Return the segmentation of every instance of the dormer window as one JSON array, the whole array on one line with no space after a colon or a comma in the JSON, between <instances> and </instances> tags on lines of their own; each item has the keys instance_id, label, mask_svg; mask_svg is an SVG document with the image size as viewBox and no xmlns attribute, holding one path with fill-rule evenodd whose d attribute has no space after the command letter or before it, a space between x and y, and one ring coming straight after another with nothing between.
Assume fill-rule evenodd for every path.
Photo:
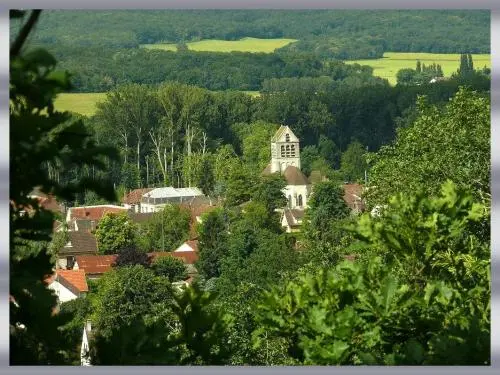
<instances>
[{"instance_id":1,"label":"dormer window","mask_svg":"<svg viewBox=\"0 0 500 375\"><path fill-rule=\"evenodd\" d=\"M285 136L285 138L286 142L290 142L290 135L287 133Z\"/></svg>"}]
</instances>

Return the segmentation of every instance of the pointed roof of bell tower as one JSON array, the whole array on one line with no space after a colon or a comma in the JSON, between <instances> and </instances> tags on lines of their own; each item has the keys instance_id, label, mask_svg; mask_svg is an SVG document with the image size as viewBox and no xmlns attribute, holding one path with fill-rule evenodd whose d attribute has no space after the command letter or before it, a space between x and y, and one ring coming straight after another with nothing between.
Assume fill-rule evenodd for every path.
<instances>
[{"instance_id":1,"label":"pointed roof of bell tower","mask_svg":"<svg viewBox=\"0 0 500 375\"><path fill-rule=\"evenodd\" d=\"M275 134L271 139L271 142L299 142L299 140L293 132L288 126L281 125L280 127ZM287 137L288 134L288 139Z\"/></svg>"}]
</instances>

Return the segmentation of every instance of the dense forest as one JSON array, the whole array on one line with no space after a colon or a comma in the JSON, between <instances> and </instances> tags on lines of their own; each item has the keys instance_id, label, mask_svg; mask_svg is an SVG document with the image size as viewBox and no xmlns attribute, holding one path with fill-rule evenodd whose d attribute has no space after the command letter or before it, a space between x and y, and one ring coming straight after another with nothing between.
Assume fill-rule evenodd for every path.
<instances>
[{"instance_id":1,"label":"dense forest","mask_svg":"<svg viewBox=\"0 0 500 375\"><path fill-rule=\"evenodd\" d=\"M73 91L88 92L106 91L124 83L160 83L166 80L173 80L214 90L261 90L264 79L311 76L332 75L326 61L337 59L381 58L384 52L490 53L489 32L490 15L488 11L367 11L341 10L308 11L248 10L219 10L199 11L195 10L131 11L116 10L96 13L89 11L48 11L42 16L30 44L47 48L58 60L61 68L71 71L73 75ZM274 38L294 38L299 40L270 54L198 52L188 51L177 53L159 50L145 50L138 47L145 43L171 42L175 43L217 38L225 40L236 40L245 37ZM11 26L11 36L20 25L14 21Z\"/></svg>"},{"instance_id":2,"label":"dense forest","mask_svg":"<svg viewBox=\"0 0 500 375\"><path fill-rule=\"evenodd\" d=\"M98 13L91 11L48 11L41 16L33 41L38 41L47 45L56 44L71 45L84 48L96 44L108 47L136 47L140 44L164 42L182 42L205 39L237 40L244 37L271 38L290 38L299 39L298 43L286 48L323 56L343 58L361 58L380 57L384 51L405 52L461 53L490 53L489 35L490 11L461 10L372 10L368 11L358 10L248 10L112 10Z\"/></svg>"},{"instance_id":3,"label":"dense forest","mask_svg":"<svg viewBox=\"0 0 500 375\"><path fill-rule=\"evenodd\" d=\"M448 79L431 83L422 78L422 68L394 87L372 75L371 69L290 53L290 62L271 55L253 57L276 72L276 76L259 75L263 95L255 98L236 91L213 92L189 82L145 81L109 85L108 95L91 118L53 109L56 94L72 90L71 75L57 66L57 58L44 49L25 48L41 11L14 11L10 14L25 26L11 41L10 110L10 364L79 365L83 325L92 322L90 359L93 365L490 365L490 72L475 69L470 55L463 54L459 71ZM35 187L69 205L118 202L124 192L137 187L197 186L220 203L204 215L196 230L199 247L196 276L190 287L178 290L172 284L187 277L184 264L174 260L150 260L145 253L158 249L160 241L173 249L188 237L190 215L176 204L154 214L150 222L135 225L127 215L105 215L94 233L101 253L117 253L116 263L98 280L89 280L89 295L58 305L57 296L46 287L45 280L52 273L60 242L65 243L64 232L53 233L54 216L29 195ZM281 124L289 125L300 139L301 168L307 175L315 169L328 179L314 185L300 232L285 233L276 209L285 205L283 176L261 174L270 157L269 140ZM353 213L343 198L344 181L365 183L366 214ZM251 12L236 23L246 32L281 12ZM102 17L125 16L128 12L112 11L104 13L85 12L88 28L98 33ZM428 14L470 17L473 24L488 12L414 12L422 17ZM352 12L361 18L356 22L344 14L345 25L353 36L362 31L363 13ZM175 27L176 33L199 28L215 34L221 24ZM72 34L59 29L57 12L49 12L58 39ZM34 46L49 34L41 20ZM220 59L220 66L229 78L231 62ZM157 12L130 12L143 20ZM299 11L292 16L315 17L320 13ZM206 20L223 15L224 11L207 12ZM125 34L138 38L130 24ZM178 59L202 55L180 53ZM407 14L381 11L375 15ZM199 15L203 12L191 11L178 14ZM226 33L235 31L225 23ZM182 39L195 37L190 31ZM105 33L100 39L111 43Z\"/></svg>"}]
</instances>

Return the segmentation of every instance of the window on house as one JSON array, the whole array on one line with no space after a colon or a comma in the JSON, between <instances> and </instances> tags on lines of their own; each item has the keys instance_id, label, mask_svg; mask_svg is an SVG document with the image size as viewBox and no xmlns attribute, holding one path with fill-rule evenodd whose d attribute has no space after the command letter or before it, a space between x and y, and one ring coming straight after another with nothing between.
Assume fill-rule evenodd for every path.
<instances>
[{"instance_id":1,"label":"window on house","mask_svg":"<svg viewBox=\"0 0 500 375\"><path fill-rule=\"evenodd\" d=\"M287 143L288 142L290 141L290 135L287 133L285 137Z\"/></svg>"},{"instance_id":2,"label":"window on house","mask_svg":"<svg viewBox=\"0 0 500 375\"><path fill-rule=\"evenodd\" d=\"M299 195L298 198L298 206L300 207L304 206L303 205L302 195Z\"/></svg>"},{"instance_id":3,"label":"window on house","mask_svg":"<svg viewBox=\"0 0 500 375\"><path fill-rule=\"evenodd\" d=\"M281 157L285 157L285 146L283 145L281 145Z\"/></svg>"},{"instance_id":4,"label":"window on house","mask_svg":"<svg viewBox=\"0 0 500 375\"><path fill-rule=\"evenodd\" d=\"M291 156L294 157L295 157L295 145L291 145Z\"/></svg>"},{"instance_id":5,"label":"window on house","mask_svg":"<svg viewBox=\"0 0 500 375\"><path fill-rule=\"evenodd\" d=\"M290 146L288 145L286 145L286 157L290 157Z\"/></svg>"}]
</instances>

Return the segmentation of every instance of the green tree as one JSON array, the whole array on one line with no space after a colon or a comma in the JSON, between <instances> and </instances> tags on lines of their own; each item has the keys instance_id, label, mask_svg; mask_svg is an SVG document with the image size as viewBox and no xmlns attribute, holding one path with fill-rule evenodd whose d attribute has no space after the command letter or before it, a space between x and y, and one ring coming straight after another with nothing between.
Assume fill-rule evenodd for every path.
<instances>
[{"instance_id":1,"label":"green tree","mask_svg":"<svg viewBox=\"0 0 500 375\"><path fill-rule=\"evenodd\" d=\"M271 158L270 141L277 129L277 125L275 124L262 121L257 121L249 124L236 124L234 127L240 139L242 150L242 158L252 170L260 172L269 162Z\"/></svg>"},{"instance_id":2,"label":"green tree","mask_svg":"<svg viewBox=\"0 0 500 375\"><path fill-rule=\"evenodd\" d=\"M73 300L61 303L60 308L60 312L64 314L68 314L72 315L72 319L61 328L63 334L69 343L69 347L73 349L70 353L69 364L77 366L81 366L81 355L80 351L82 338L82 332L83 328L92 314L92 306L89 298L78 298Z\"/></svg>"},{"instance_id":3,"label":"green tree","mask_svg":"<svg viewBox=\"0 0 500 375\"><path fill-rule=\"evenodd\" d=\"M289 353L303 364L362 364L423 365L466 364L487 365L489 361L490 330L489 245L488 237L476 236L476 224L489 221L487 207L474 200L471 194L457 189L452 183L443 184L441 195L431 200L421 193L409 197L400 195L391 200L390 206L381 218L372 218L367 213L359 222L356 231L362 240L361 260L343 262L333 270L301 275L298 279L264 294L265 298L258 310L258 328L254 333L257 347L266 343L262 334L289 338Z\"/></svg>"},{"instance_id":4,"label":"green tree","mask_svg":"<svg viewBox=\"0 0 500 375\"><path fill-rule=\"evenodd\" d=\"M254 175L246 164L240 164L240 168L235 168L230 171L226 187L225 201L224 204L229 207L233 207L248 201L251 197L251 193L255 184L255 177Z\"/></svg>"},{"instance_id":5,"label":"green tree","mask_svg":"<svg viewBox=\"0 0 500 375\"><path fill-rule=\"evenodd\" d=\"M316 239L320 239L328 234L332 222L345 218L349 215L350 211L343 198L343 190L339 183L334 181L327 181L318 183L314 187L314 191L309 201L309 208L306 214L306 224L304 230L308 236Z\"/></svg>"},{"instance_id":6,"label":"green tree","mask_svg":"<svg viewBox=\"0 0 500 375\"><path fill-rule=\"evenodd\" d=\"M152 263L151 266L156 275L161 276L168 278L170 282L180 281L186 279L188 275L186 268L182 260L173 257L167 256L157 257Z\"/></svg>"},{"instance_id":7,"label":"green tree","mask_svg":"<svg viewBox=\"0 0 500 375\"><path fill-rule=\"evenodd\" d=\"M188 210L176 204L167 204L163 209L153 214L151 218L145 223L140 226L138 235L140 236L139 247L143 250L148 251L172 251L189 238L189 234L191 219L191 215Z\"/></svg>"},{"instance_id":8,"label":"green tree","mask_svg":"<svg viewBox=\"0 0 500 375\"><path fill-rule=\"evenodd\" d=\"M444 75L443 70L442 72L442 68L440 64L438 64L437 67L437 77L443 77Z\"/></svg>"},{"instance_id":9,"label":"green tree","mask_svg":"<svg viewBox=\"0 0 500 375\"><path fill-rule=\"evenodd\" d=\"M220 274L220 263L222 258L226 252L227 230L227 224L225 211L219 208L208 213L203 216L202 223L199 229L199 260L197 263L197 268L201 275L202 275L207 279L214 277L218 277Z\"/></svg>"},{"instance_id":10,"label":"green tree","mask_svg":"<svg viewBox=\"0 0 500 375\"><path fill-rule=\"evenodd\" d=\"M135 265L141 265L147 268L150 264L150 260L148 254L137 250L137 248L133 245L120 249L120 250L112 267L121 267Z\"/></svg>"},{"instance_id":11,"label":"green tree","mask_svg":"<svg viewBox=\"0 0 500 375\"><path fill-rule=\"evenodd\" d=\"M365 171L367 171L367 165L365 155L366 151L362 144L354 140L348 147L346 151L342 154L341 161L341 171L345 181L354 182L360 181L364 179Z\"/></svg>"},{"instance_id":12,"label":"green tree","mask_svg":"<svg viewBox=\"0 0 500 375\"><path fill-rule=\"evenodd\" d=\"M331 168L338 169L340 166L340 158L341 156L340 151L333 140L329 139L322 134L319 139L318 146L319 154L326 160L327 160Z\"/></svg>"},{"instance_id":13,"label":"green tree","mask_svg":"<svg viewBox=\"0 0 500 375\"><path fill-rule=\"evenodd\" d=\"M68 72L55 71L56 61L45 49L26 50L26 43L37 21L41 11L26 12L12 10L9 16L15 21L22 17L19 32L14 34L10 50L10 104L9 108L11 157L10 162L10 281L9 285L10 307L10 365L49 365L69 363L72 354L65 352L72 347L62 335L61 326L69 317L65 314L52 314L56 304L56 296L45 284L46 276L53 272L53 262L47 249L52 234L53 214L39 207L36 200L29 198L30 192L36 187L62 200L73 201L76 193L81 193L86 189L92 190L108 199L113 199L114 192L109 181L99 180L88 177L72 183L52 179L48 172L49 166L61 173L70 171L82 165L93 165L100 170L104 169L103 156L117 156L112 149L97 147L88 130L81 120L72 121L71 113L55 111L53 103L56 94L71 88ZM32 207L31 213L25 214L26 207Z\"/></svg>"},{"instance_id":14,"label":"green tree","mask_svg":"<svg viewBox=\"0 0 500 375\"><path fill-rule=\"evenodd\" d=\"M402 69L397 72L396 76L398 85L414 85L416 82L416 78L418 73L413 69L409 68L405 68L407 69Z\"/></svg>"},{"instance_id":15,"label":"green tree","mask_svg":"<svg viewBox=\"0 0 500 375\"><path fill-rule=\"evenodd\" d=\"M259 180L254 189L252 196L252 200L263 204L267 210L269 216L274 214L277 208L281 208L286 206L287 200L282 190L286 187L286 180L278 173L270 175L260 176Z\"/></svg>"},{"instance_id":16,"label":"green tree","mask_svg":"<svg viewBox=\"0 0 500 375\"><path fill-rule=\"evenodd\" d=\"M135 244L136 231L136 227L126 213L118 214L108 213L103 216L98 225L95 231L95 235L97 242L98 250L100 254L114 254L118 253L122 250Z\"/></svg>"},{"instance_id":17,"label":"green tree","mask_svg":"<svg viewBox=\"0 0 500 375\"><path fill-rule=\"evenodd\" d=\"M475 92L461 88L443 109L427 105L423 97L418 101L419 115L410 127L399 129L396 140L390 145L385 146L372 158L370 173L370 183L372 187L367 193L369 205L385 204L389 196L397 192L408 193L422 189L431 196L439 191L440 185L449 179L457 183L460 188L471 188L476 197L488 195L490 190L490 100Z\"/></svg>"}]
</instances>

